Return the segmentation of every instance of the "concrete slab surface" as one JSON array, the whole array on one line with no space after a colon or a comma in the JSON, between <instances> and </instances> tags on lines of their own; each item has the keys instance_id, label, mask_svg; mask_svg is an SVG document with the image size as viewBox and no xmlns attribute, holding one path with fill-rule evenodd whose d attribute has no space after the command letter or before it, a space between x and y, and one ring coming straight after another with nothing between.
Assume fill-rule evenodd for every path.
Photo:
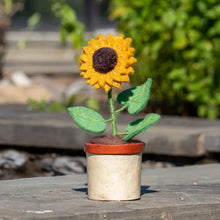
<instances>
[{"instance_id":1,"label":"concrete slab surface","mask_svg":"<svg viewBox=\"0 0 220 220\"><path fill-rule=\"evenodd\" d=\"M141 199L134 201L124 201L106 202L92 201L87 199L86 175L73 175L54 177L35 178L6 181L0 181L0 219L89 219L93 220L102 219L141 219L145 220L168 219L179 219L184 220L188 219L205 220L210 219L215 220L219 220L220 212L220 164L214 164L210 165L205 165L189 167L150 169L144 169L142 173Z\"/></svg>"},{"instance_id":2,"label":"concrete slab surface","mask_svg":"<svg viewBox=\"0 0 220 220\"><path fill-rule=\"evenodd\" d=\"M61 113L49 113L32 111L28 111L27 106L19 107L11 105L7 106L2 105L0 108L0 145L5 146L9 145L14 146L34 147L68 149L79 150L83 150L83 143L88 141L93 137L98 135L83 131L77 127L71 117L67 112ZM202 156L209 152L220 153L220 120L211 121L202 119L179 117L174 117L162 116L161 120L153 126L137 136L136 138L146 143L145 152L146 153L177 156L196 157ZM134 117L127 114L120 114L119 121L119 131L124 131L129 122L145 116L139 115ZM105 134L111 134L111 125L109 125ZM109 115L103 117L107 119Z\"/></svg>"}]
</instances>

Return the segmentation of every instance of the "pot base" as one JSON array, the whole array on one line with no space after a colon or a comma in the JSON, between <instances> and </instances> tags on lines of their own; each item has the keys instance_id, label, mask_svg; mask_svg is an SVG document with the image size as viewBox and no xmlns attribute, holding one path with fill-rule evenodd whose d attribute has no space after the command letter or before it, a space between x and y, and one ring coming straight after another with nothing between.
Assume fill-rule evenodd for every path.
<instances>
[{"instance_id":1,"label":"pot base","mask_svg":"<svg viewBox=\"0 0 220 220\"><path fill-rule=\"evenodd\" d=\"M135 200L140 199L140 194L141 172L141 167L142 153L126 155L104 155L87 153L87 162L88 184L88 198L92 200L100 200L104 201L115 200L119 201L126 200Z\"/></svg>"}]
</instances>

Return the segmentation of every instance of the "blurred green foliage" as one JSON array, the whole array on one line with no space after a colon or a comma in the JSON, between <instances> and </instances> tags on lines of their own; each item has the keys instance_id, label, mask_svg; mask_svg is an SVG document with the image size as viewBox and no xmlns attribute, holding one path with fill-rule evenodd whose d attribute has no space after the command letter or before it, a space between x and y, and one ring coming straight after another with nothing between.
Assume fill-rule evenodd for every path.
<instances>
[{"instance_id":1,"label":"blurred green foliage","mask_svg":"<svg viewBox=\"0 0 220 220\"><path fill-rule=\"evenodd\" d=\"M66 0L50 0L50 6L54 16L57 18L60 23L60 37L62 44L66 44L68 38L70 38L72 45L74 49L78 49L83 46L85 42L84 38L85 28L84 24L80 22L77 18L75 10L68 4ZM36 28L39 23L41 19L41 13L37 12L35 12L28 18L27 25L27 29L28 31L32 31ZM25 40L19 41L18 45L20 49L24 49L26 46L27 42L26 38ZM3 0L6 1L8 0ZM9 7L8 5L7 8Z\"/></svg>"},{"instance_id":2,"label":"blurred green foliage","mask_svg":"<svg viewBox=\"0 0 220 220\"><path fill-rule=\"evenodd\" d=\"M0 0L0 14L1 20L4 16L9 17L13 16L17 11L18 11L23 9L24 1L26 0Z\"/></svg>"},{"instance_id":3,"label":"blurred green foliage","mask_svg":"<svg viewBox=\"0 0 220 220\"><path fill-rule=\"evenodd\" d=\"M209 118L215 118L219 115L220 105L220 0L160 0L156 1L150 0L112 0L109 8L111 18L116 19L118 30L128 37L133 39L132 45L136 50L136 56L138 61L135 67L135 73L133 77L134 84L140 84L146 81L149 77L153 79L152 94L153 98L159 100L165 100L170 107L176 108L179 112L183 111L184 103L191 103L197 110L198 116L205 116Z\"/></svg>"},{"instance_id":4,"label":"blurred green foliage","mask_svg":"<svg viewBox=\"0 0 220 220\"><path fill-rule=\"evenodd\" d=\"M27 25L26 30L29 31L34 31L37 27L41 19L41 14L37 12L36 12L30 16L27 21ZM18 48L22 50L26 48L28 43L28 33L26 37L26 38L19 40L17 43Z\"/></svg>"},{"instance_id":5,"label":"blurred green foliage","mask_svg":"<svg viewBox=\"0 0 220 220\"><path fill-rule=\"evenodd\" d=\"M66 103L62 103L59 101L52 102L48 103L43 99L39 101L35 100L31 98L28 99L28 104L31 109L34 110L42 111L47 112L59 112L66 111L67 108L72 106L75 101L77 95L73 94L69 96L65 102Z\"/></svg>"},{"instance_id":6,"label":"blurred green foliage","mask_svg":"<svg viewBox=\"0 0 220 220\"><path fill-rule=\"evenodd\" d=\"M28 19L27 24L27 29L31 31L33 31L39 23L41 18L41 14L39 12L35 12L35 13L31 15Z\"/></svg>"},{"instance_id":7,"label":"blurred green foliage","mask_svg":"<svg viewBox=\"0 0 220 220\"><path fill-rule=\"evenodd\" d=\"M87 107L97 111L100 111L101 108L100 103L97 99L90 97L92 98L87 99L85 104Z\"/></svg>"},{"instance_id":8,"label":"blurred green foliage","mask_svg":"<svg viewBox=\"0 0 220 220\"><path fill-rule=\"evenodd\" d=\"M72 94L66 99L64 103L57 101L51 102L49 103L43 99L39 101L36 100L31 98L28 99L28 105L31 110L34 110L46 112L61 112L66 111L67 108L70 107L74 106L75 104L80 103L80 104L85 103L85 106L97 111L100 111L101 108L100 103L98 100L91 97L87 98L78 96L74 94Z\"/></svg>"},{"instance_id":9,"label":"blurred green foliage","mask_svg":"<svg viewBox=\"0 0 220 220\"><path fill-rule=\"evenodd\" d=\"M43 99L39 101L29 98L28 100L28 104L31 110L34 110L46 112L59 112L66 111L65 105L64 105L60 102L57 101L55 102L48 103Z\"/></svg>"},{"instance_id":10,"label":"blurred green foliage","mask_svg":"<svg viewBox=\"0 0 220 220\"><path fill-rule=\"evenodd\" d=\"M75 12L73 8L72 8L67 4L65 0L53 0L52 9L55 15L60 21L60 35L62 43L65 44L67 41L68 36L71 40L74 49L77 49L81 47L84 43L85 42L84 37L85 28L83 24L78 20Z\"/></svg>"}]
</instances>

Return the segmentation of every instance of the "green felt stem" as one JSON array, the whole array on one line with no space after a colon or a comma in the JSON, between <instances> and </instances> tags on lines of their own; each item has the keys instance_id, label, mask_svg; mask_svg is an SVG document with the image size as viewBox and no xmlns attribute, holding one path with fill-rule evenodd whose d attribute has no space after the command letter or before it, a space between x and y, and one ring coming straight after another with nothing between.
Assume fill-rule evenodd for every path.
<instances>
[{"instance_id":1,"label":"green felt stem","mask_svg":"<svg viewBox=\"0 0 220 220\"><path fill-rule=\"evenodd\" d=\"M104 121L105 123L112 122L112 118L108 119Z\"/></svg>"},{"instance_id":2,"label":"green felt stem","mask_svg":"<svg viewBox=\"0 0 220 220\"><path fill-rule=\"evenodd\" d=\"M117 135L127 135L129 133L127 132L118 132Z\"/></svg>"},{"instance_id":3,"label":"green felt stem","mask_svg":"<svg viewBox=\"0 0 220 220\"><path fill-rule=\"evenodd\" d=\"M115 111L114 114L116 115L120 113L122 111L128 107L127 103L126 105L125 105L121 108Z\"/></svg>"},{"instance_id":4,"label":"green felt stem","mask_svg":"<svg viewBox=\"0 0 220 220\"><path fill-rule=\"evenodd\" d=\"M117 135L117 117L115 113L114 103L112 97L112 89L110 89L110 91L108 93L108 98L110 110L111 115L112 127L112 133L113 135Z\"/></svg>"}]
</instances>

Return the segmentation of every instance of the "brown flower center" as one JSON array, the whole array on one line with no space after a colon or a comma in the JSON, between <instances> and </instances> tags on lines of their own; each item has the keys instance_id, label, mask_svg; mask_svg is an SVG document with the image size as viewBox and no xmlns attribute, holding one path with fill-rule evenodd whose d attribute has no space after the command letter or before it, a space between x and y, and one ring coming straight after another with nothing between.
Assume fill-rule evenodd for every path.
<instances>
[{"instance_id":1,"label":"brown flower center","mask_svg":"<svg viewBox=\"0 0 220 220\"><path fill-rule=\"evenodd\" d=\"M116 66L118 57L116 51L114 49L107 47L102 47L94 52L93 57L93 68L97 71L101 73L106 73L112 70Z\"/></svg>"}]
</instances>

